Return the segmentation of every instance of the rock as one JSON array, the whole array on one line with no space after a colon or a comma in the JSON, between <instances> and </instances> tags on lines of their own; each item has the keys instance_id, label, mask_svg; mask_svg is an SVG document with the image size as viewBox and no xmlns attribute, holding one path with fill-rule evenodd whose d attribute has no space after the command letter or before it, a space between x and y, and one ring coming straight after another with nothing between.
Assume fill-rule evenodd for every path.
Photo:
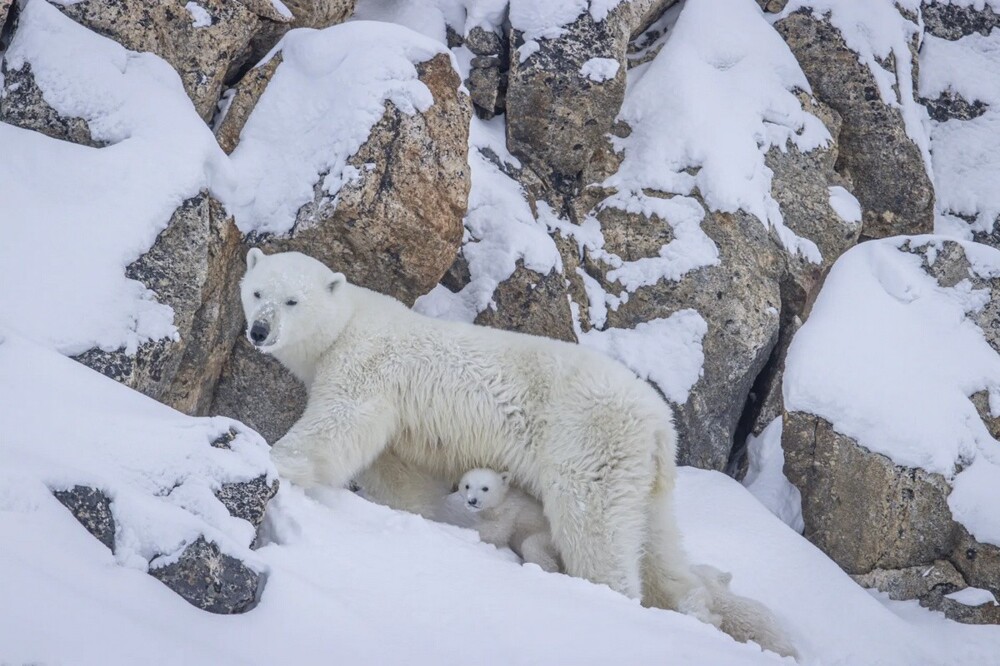
<instances>
[{"instance_id":1,"label":"rock","mask_svg":"<svg viewBox=\"0 0 1000 666\"><path fill-rule=\"evenodd\" d=\"M765 12L772 13L778 13L784 9L788 0L757 0L757 2Z\"/></svg>"},{"instance_id":2,"label":"rock","mask_svg":"<svg viewBox=\"0 0 1000 666\"><path fill-rule=\"evenodd\" d=\"M1000 607L990 603L974 606L966 605L945 596L969 587L957 569L948 560L939 560L930 564L894 570L877 569L867 574L851 576L862 587L877 589L887 594L892 600L918 600L922 606L942 612L950 619L961 622L975 624L1000 624Z\"/></svg>"},{"instance_id":3,"label":"rock","mask_svg":"<svg viewBox=\"0 0 1000 666\"><path fill-rule=\"evenodd\" d=\"M869 69L859 62L857 53L848 48L842 36L827 20L818 18L802 10L782 19L774 25L791 48L808 79L815 96L838 113L844 121L838 138L839 154L837 168L855 187L854 193L862 204L864 218L862 236L878 238L901 234L931 233L933 229L934 191L919 148L906 133L902 113L881 100L878 86Z\"/></svg>"},{"instance_id":4,"label":"rock","mask_svg":"<svg viewBox=\"0 0 1000 666\"><path fill-rule=\"evenodd\" d=\"M963 5L947 3L934 0L923 0L921 7L921 14L926 31L934 36L949 40L957 40L964 36L977 33L987 37L994 28L1000 27L1000 17L988 3L979 10L972 4Z\"/></svg>"},{"instance_id":5,"label":"rock","mask_svg":"<svg viewBox=\"0 0 1000 666\"><path fill-rule=\"evenodd\" d=\"M271 444L278 440L295 422L301 415L306 403L306 388L276 360L255 350L242 334L237 340L225 365L216 389L210 412L223 415L240 415L240 420L258 432Z\"/></svg>"},{"instance_id":6,"label":"rock","mask_svg":"<svg viewBox=\"0 0 1000 666\"><path fill-rule=\"evenodd\" d=\"M544 176L556 190L572 193L579 185L579 177L612 126L624 99L627 67L626 53L630 36L643 30L676 0L631 0L617 5L598 21L590 11L585 11L572 23L561 27L558 37L544 38L525 32L512 15L510 67L506 99L508 149ZM586 65L596 58L618 64L614 72L588 75Z\"/></svg>"},{"instance_id":7,"label":"rock","mask_svg":"<svg viewBox=\"0 0 1000 666\"><path fill-rule=\"evenodd\" d=\"M927 109L929 116L937 122L944 122L951 119L970 120L978 117L984 114L988 107L984 102L977 100L970 102L953 92L946 90L936 99L921 98L921 102Z\"/></svg>"},{"instance_id":8,"label":"rock","mask_svg":"<svg viewBox=\"0 0 1000 666\"><path fill-rule=\"evenodd\" d=\"M76 485L66 490L54 490L53 494L93 536L106 546L113 551L115 546L116 526L112 512L110 498L100 490L80 485Z\"/></svg>"},{"instance_id":9,"label":"rock","mask_svg":"<svg viewBox=\"0 0 1000 666\"><path fill-rule=\"evenodd\" d=\"M216 121L215 134L220 145L227 154L231 154L239 142L240 134L246 122L282 60L282 55L279 51L268 62L251 69L244 76L227 94L224 107Z\"/></svg>"},{"instance_id":10,"label":"rock","mask_svg":"<svg viewBox=\"0 0 1000 666\"><path fill-rule=\"evenodd\" d=\"M784 416L782 446L785 452L785 475L801 491L805 536L851 574L864 574L876 569L897 569L927 564L948 556L955 548L959 535L947 504L950 487L942 476L915 469L898 467L884 456L867 451L850 438L836 432L828 422L814 415L792 412Z\"/></svg>"},{"instance_id":11,"label":"rock","mask_svg":"<svg viewBox=\"0 0 1000 666\"><path fill-rule=\"evenodd\" d=\"M265 474L249 481L224 484L215 494L217 498L226 508L230 515L246 520L253 525L255 529L259 529L262 523L268 501L277 493L278 487L277 479L269 483Z\"/></svg>"},{"instance_id":12,"label":"rock","mask_svg":"<svg viewBox=\"0 0 1000 666\"><path fill-rule=\"evenodd\" d=\"M79 23L120 43L130 50L152 52L166 60L178 73L199 114L206 122L212 118L224 83L231 71L239 68L250 56L250 41L261 28L263 19L238 0L201 0L197 3L188 3L203 11L191 10L178 0L85 0L81 2L58 5L59 9Z\"/></svg>"},{"instance_id":13,"label":"rock","mask_svg":"<svg viewBox=\"0 0 1000 666\"><path fill-rule=\"evenodd\" d=\"M9 69L5 58L0 65L0 80L3 84L0 94L0 121L42 133L50 137L83 145L97 147L103 145L93 139L87 121L81 118L71 118L60 115L46 102L32 75L30 63L26 63L18 70Z\"/></svg>"},{"instance_id":14,"label":"rock","mask_svg":"<svg viewBox=\"0 0 1000 666\"><path fill-rule=\"evenodd\" d=\"M332 198L317 184L316 199L300 209L293 229L287 237L253 236L248 240L263 247L267 253L292 250L305 252L344 272L353 283L391 295L409 304L432 288L454 261L461 239L469 187L468 148L468 128L471 109L467 96L458 91L460 81L447 56L440 55L416 66L421 80L432 92L435 102L426 112L407 115L388 102L384 117L373 127L367 141L348 162L358 170L360 178L341 187L334 207Z\"/></svg>"},{"instance_id":15,"label":"rock","mask_svg":"<svg viewBox=\"0 0 1000 666\"><path fill-rule=\"evenodd\" d=\"M608 132L621 106L625 92L625 54L631 28L620 16L621 12L613 12L603 21L595 21L589 12L584 12L557 38L533 40L527 46L522 34L514 28L511 39L512 49L506 101L508 146L511 151L549 179L556 188L570 192L577 187L577 180L604 134ZM616 73L609 79L596 81L581 74L581 68L593 58L610 59L618 64Z\"/></svg>"},{"instance_id":16,"label":"rock","mask_svg":"<svg viewBox=\"0 0 1000 666\"><path fill-rule=\"evenodd\" d=\"M254 607L264 581L263 576L240 560L221 552L216 544L200 537L185 548L177 560L168 564L158 564L156 560L150 563L149 573L194 606L213 613L222 614L233 614L246 612Z\"/></svg>"},{"instance_id":17,"label":"rock","mask_svg":"<svg viewBox=\"0 0 1000 666\"><path fill-rule=\"evenodd\" d=\"M148 252L127 267L125 275L142 283L155 292L158 299L172 308L180 339L154 341L143 344L134 356L120 350L108 352L93 348L75 359L116 380L189 414L204 413L211 402L213 390L232 340L242 326L237 292L238 274L235 269L241 255L239 233L219 202L204 193L182 203Z\"/></svg>"},{"instance_id":18,"label":"rock","mask_svg":"<svg viewBox=\"0 0 1000 666\"><path fill-rule=\"evenodd\" d=\"M520 260L514 274L498 286L493 295L494 307L487 308L475 318L476 324L548 337L576 343L569 303L566 297L565 279L562 274L554 270L545 276L526 268Z\"/></svg>"},{"instance_id":19,"label":"rock","mask_svg":"<svg viewBox=\"0 0 1000 666\"><path fill-rule=\"evenodd\" d=\"M487 119L504 112L507 83L507 74L509 67L509 55L508 42L495 32L476 26L465 36L464 43L475 56L471 62L470 74L465 83L470 92L470 96L476 112L479 117Z\"/></svg>"},{"instance_id":20,"label":"rock","mask_svg":"<svg viewBox=\"0 0 1000 666\"><path fill-rule=\"evenodd\" d=\"M295 28L304 27L316 28L320 29L344 22L354 12L355 0L289 0L283 3L295 17L290 26Z\"/></svg>"}]
</instances>

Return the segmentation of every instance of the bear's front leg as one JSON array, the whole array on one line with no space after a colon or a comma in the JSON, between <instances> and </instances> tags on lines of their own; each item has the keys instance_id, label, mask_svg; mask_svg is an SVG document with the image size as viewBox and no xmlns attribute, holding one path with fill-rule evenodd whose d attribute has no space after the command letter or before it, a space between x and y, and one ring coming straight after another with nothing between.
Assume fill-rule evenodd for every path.
<instances>
[{"instance_id":1,"label":"bear's front leg","mask_svg":"<svg viewBox=\"0 0 1000 666\"><path fill-rule=\"evenodd\" d=\"M271 457L281 476L298 485L305 487L320 485L341 488L368 466L386 449L395 429L395 418L389 406L378 400L360 400L350 396L327 393L320 400L311 394L304 413L288 432L271 448Z\"/></svg>"}]
</instances>

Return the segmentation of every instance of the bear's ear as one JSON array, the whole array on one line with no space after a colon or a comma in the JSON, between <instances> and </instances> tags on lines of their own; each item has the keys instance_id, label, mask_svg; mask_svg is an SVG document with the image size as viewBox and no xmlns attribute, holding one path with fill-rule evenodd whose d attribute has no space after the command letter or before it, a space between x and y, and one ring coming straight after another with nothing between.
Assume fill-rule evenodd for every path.
<instances>
[{"instance_id":1,"label":"bear's ear","mask_svg":"<svg viewBox=\"0 0 1000 666\"><path fill-rule=\"evenodd\" d=\"M258 248L252 248L248 253L246 258L247 270L253 269L256 264L259 260L265 256L263 252Z\"/></svg>"},{"instance_id":2,"label":"bear's ear","mask_svg":"<svg viewBox=\"0 0 1000 666\"><path fill-rule=\"evenodd\" d=\"M334 273L327 285L328 290L330 293L334 293L343 285L347 283L346 277L341 273Z\"/></svg>"},{"instance_id":3,"label":"bear's ear","mask_svg":"<svg viewBox=\"0 0 1000 666\"><path fill-rule=\"evenodd\" d=\"M510 476L509 472L502 472L500 475L501 480L504 486L505 486L509 485L510 477Z\"/></svg>"}]
</instances>

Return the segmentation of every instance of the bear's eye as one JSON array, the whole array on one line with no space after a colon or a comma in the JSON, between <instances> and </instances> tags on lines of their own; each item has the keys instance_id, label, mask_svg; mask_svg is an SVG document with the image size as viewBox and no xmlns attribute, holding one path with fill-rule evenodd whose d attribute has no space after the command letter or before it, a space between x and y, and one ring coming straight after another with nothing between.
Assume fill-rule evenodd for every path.
<instances>
[{"instance_id":1,"label":"bear's eye","mask_svg":"<svg viewBox=\"0 0 1000 666\"><path fill-rule=\"evenodd\" d=\"M258 299L262 296L261 295L259 291L255 291L253 294L254 297Z\"/></svg>"},{"instance_id":2,"label":"bear's eye","mask_svg":"<svg viewBox=\"0 0 1000 666\"><path fill-rule=\"evenodd\" d=\"M488 492L489 488L488 487L484 487L482 488L483 492Z\"/></svg>"},{"instance_id":3,"label":"bear's eye","mask_svg":"<svg viewBox=\"0 0 1000 666\"><path fill-rule=\"evenodd\" d=\"M468 484L466 484L465 487L466 490L469 490L470 489L470 485Z\"/></svg>"},{"instance_id":4,"label":"bear's eye","mask_svg":"<svg viewBox=\"0 0 1000 666\"><path fill-rule=\"evenodd\" d=\"M298 304L298 301L294 299L288 299L285 304L289 306L294 306Z\"/></svg>"}]
</instances>

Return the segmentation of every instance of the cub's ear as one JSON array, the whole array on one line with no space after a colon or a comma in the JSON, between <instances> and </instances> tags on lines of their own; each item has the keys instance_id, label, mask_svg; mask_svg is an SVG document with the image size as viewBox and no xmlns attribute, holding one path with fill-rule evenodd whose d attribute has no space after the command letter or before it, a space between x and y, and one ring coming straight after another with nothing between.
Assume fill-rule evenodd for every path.
<instances>
[{"instance_id":1,"label":"cub's ear","mask_svg":"<svg viewBox=\"0 0 1000 666\"><path fill-rule=\"evenodd\" d=\"M251 248L246 257L247 270L253 269L256 264L259 260L265 256L263 252L258 248Z\"/></svg>"},{"instance_id":2,"label":"cub's ear","mask_svg":"<svg viewBox=\"0 0 1000 666\"><path fill-rule=\"evenodd\" d=\"M509 485L510 477L510 476L509 472L502 472L500 475L501 480L504 485Z\"/></svg>"},{"instance_id":3,"label":"cub's ear","mask_svg":"<svg viewBox=\"0 0 1000 666\"><path fill-rule=\"evenodd\" d=\"M341 273L334 273L329 282L327 286L329 292L334 293L342 286L347 283L346 277Z\"/></svg>"}]
</instances>

